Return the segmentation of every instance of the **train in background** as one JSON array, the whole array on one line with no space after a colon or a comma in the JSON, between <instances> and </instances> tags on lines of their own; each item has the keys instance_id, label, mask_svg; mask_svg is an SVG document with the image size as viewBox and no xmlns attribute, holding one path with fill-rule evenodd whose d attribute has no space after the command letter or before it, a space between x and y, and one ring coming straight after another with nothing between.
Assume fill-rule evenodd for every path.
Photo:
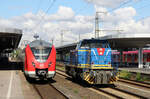
<instances>
[{"instance_id":1,"label":"train in background","mask_svg":"<svg viewBox=\"0 0 150 99\"><path fill-rule=\"evenodd\" d=\"M114 64L116 65L117 63L121 68L121 66L124 67L137 67L138 65L138 50L134 50L136 51L123 51L122 56L122 64L121 61L121 57L120 59L121 56L119 51L113 51L112 54L112 59ZM146 68L150 68L150 49L144 49L143 52L143 66Z\"/></svg>"},{"instance_id":2,"label":"train in background","mask_svg":"<svg viewBox=\"0 0 150 99\"><path fill-rule=\"evenodd\" d=\"M56 72L55 68L56 62L56 51L54 45L51 44L45 41L41 40L35 40L30 43L28 44L27 45L25 49L25 54L24 71L25 75L27 78L27 80L40 79L50 79L54 77Z\"/></svg>"},{"instance_id":3,"label":"train in background","mask_svg":"<svg viewBox=\"0 0 150 99\"><path fill-rule=\"evenodd\" d=\"M65 66L65 72L69 75L76 79L79 79L87 82L90 84L109 84L116 81L118 79L117 74L117 67L112 65L111 62L112 62L111 55L111 49L107 40L91 39L85 39L81 41L80 41L77 46L76 49L70 51L70 53L68 61Z\"/></svg>"}]
</instances>

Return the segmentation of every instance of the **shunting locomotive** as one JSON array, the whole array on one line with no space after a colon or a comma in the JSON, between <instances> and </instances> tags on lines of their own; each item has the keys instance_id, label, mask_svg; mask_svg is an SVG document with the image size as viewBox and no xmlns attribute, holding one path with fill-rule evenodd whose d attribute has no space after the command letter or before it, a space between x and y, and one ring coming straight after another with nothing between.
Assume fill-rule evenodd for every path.
<instances>
[{"instance_id":1,"label":"shunting locomotive","mask_svg":"<svg viewBox=\"0 0 150 99\"><path fill-rule=\"evenodd\" d=\"M35 40L33 41L26 46L25 51L25 57L24 68L24 72L27 78L31 78L32 80L32 78L37 79L35 78L42 79L50 79L54 77L55 75L56 69L55 71L56 57L56 51L54 45L51 44L45 41L41 40Z\"/></svg>"},{"instance_id":2,"label":"shunting locomotive","mask_svg":"<svg viewBox=\"0 0 150 99\"><path fill-rule=\"evenodd\" d=\"M90 84L109 84L117 80L117 68L110 63L112 63L111 56L111 49L107 40L91 39L85 39L81 41L80 41L77 46L75 50L70 51L70 57L68 62L65 67L65 69L66 73L74 78L78 79L78 78L83 80L89 83Z\"/></svg>"}]
</instances>

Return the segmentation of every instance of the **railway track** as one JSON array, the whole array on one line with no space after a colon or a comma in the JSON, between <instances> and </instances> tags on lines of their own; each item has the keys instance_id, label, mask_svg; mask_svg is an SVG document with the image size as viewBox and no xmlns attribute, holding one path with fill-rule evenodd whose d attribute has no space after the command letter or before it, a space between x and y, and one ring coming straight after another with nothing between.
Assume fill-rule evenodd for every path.
<instances>
[{"instance_id":1,"label":"railway track","mask_svg":"<svg viewBox=\"0 0 150 99\"><path fill-rule=\"evenodd\" d=\"M145 88L150 88L150 83L143 82L132 80L127 79L119 78L118 82L126 83L134 85ZM61 66L65 66L61 64L60 66L59 64L57 65L61 67ZM65 72L64 71L59 69L59 71Z\"/></svg>"},{"instance_id":2,"label":"railway track","mask_svg":"<svg viewBox=\"0 0 150 99\"><path fill-rule=\"evenodd\" d=\"M150 83L139 82L139 81L128 80L120 78L118 81L121 82L130 84L134 85L145 88L150 88Z\"/></svg>"},{"instance_id":3,"label":"railway track","mask_svg":"<svg viewBox=\"0 0 150 99\"><path fill-rule=\"evenodd\" d=\"M32 84L33 87L36 91L40 97L42 99L70 99L68 97L63 94L63 93L58 90L52 85L49 83L47 84Z\"/></svg>"},{"instance_id":4,"label":"railway track","mask_svg":"<svg viewBox=\"0 0 150 99\"><path fill-rule=\"evenodd\" d=\"M130 99L146 99L146 97L133 93L128 91L124 90L114 87L106 86L108 87L96 86L90 86L90 88L89 89L96 92L100 94L102 94L108 97L109 98L119 99L117 98L121 99L127 98ZM58 70L56 71L57 73L58 74L65 77L71 77L67 75L66 75L63 70Z\"/></svg>"}]
</instances>

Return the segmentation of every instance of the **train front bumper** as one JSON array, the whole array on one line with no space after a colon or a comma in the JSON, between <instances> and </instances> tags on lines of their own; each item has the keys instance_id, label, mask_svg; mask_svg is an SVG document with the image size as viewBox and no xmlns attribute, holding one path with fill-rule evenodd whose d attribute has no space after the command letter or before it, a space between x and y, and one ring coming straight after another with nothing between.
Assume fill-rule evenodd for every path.
<instances>
[{"instance_id":1,"label":"train front bumper","mask_svg":"<svg viewBox=\"0 0 150 99\"><path fill-rule=\"evenodd\" d=\"M39 77L35 71L25 71L25 73L28 77L33 78L39 78ZM56 71L48 71L46 75L46 78L54 78L54 77L56 73Z\"/></svg>"}]
</instances>

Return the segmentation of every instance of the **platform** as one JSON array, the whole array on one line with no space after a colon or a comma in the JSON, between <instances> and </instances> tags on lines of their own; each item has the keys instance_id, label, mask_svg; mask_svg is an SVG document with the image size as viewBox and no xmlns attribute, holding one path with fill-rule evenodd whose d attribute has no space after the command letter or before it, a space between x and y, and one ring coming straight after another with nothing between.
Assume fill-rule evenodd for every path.
<instances>
[{"instance_id":1,"label":"platform","mask_svg":"<svg viewBox=\"0 0 150 99\"><path fill-rule=\"evenodd\" d=\"M12 51L13 49L17 48L21 39L22 35L22 30L13 28L10 28L0 27L0 47L1 45L0 50L0 54L1 52L6 53L4 52L8 53Z\"/></svg>"},{"instance_id":2,"label":"platform","mask_svg":"<svg viewBox=\"0 0 150 99\"><path fill-rule=\"evenodd\" d=\"M30 86L25 79L25 78L21 70L0 70L0 90L1 88L0 93L0 99L40 99L38 95Z\"/></svg>"},{"instance_id":3,"label":"platform","mask_svg":"<svg viewBox=\"0 0 150 99\"><path fill-rule=\"evenodd\" d=\"M104 39L108 40L111 44L111 48L119 49L119 48L123 49L128 48L142 48L148 44L150 44L150 34L148 33L119 33L117 34L109 35L102 37L98 38L100 39Z\"/></svg>"}]
</instances>

